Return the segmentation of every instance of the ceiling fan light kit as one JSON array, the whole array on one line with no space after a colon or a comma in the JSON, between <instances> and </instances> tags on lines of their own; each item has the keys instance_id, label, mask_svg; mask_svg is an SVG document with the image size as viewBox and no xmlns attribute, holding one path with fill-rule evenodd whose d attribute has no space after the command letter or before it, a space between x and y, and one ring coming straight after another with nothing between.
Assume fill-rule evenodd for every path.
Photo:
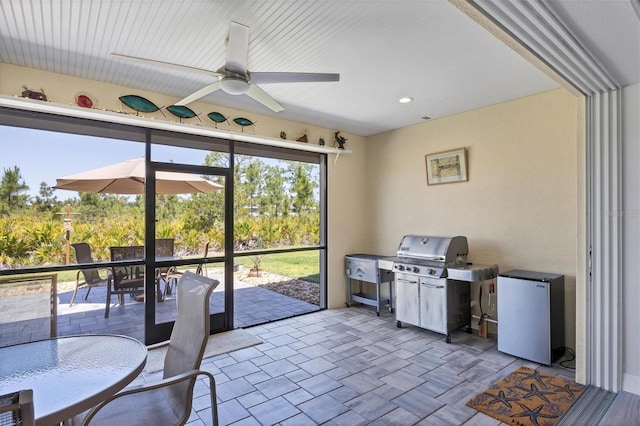
<instances>
[{"instance_id":1,"label":"ceiling fan light kit","mask_svg":"<svg viewBox=\"0 0 640 426\"><path fill-rule=\"evenodd\" d=\"M231 76L224 76L220 81L220 88L227 93L233 95L238 95L245 94L249 89L250 85L247 79L241 77Z\"/></svg>"},{"instance_id":2,"label":"ceiling fan light kit","mask_svg":"<svg viewBox=\"0 0 640 426\"><path fill-rule=\"evenodd\" d=\"M216 71L212 71L194 67L167 62L130 56L116 53L111 53L114 58L136 62L204 73L218 77L216 81L210 84L179 101L174 105L183 106L195 101L220 89L231 95L246 95L275 112L279 112L285 110L280 104L252 81L268 84L277 83L318 82L337 82L340 78L339 74L317 73L263 72L250 73L247 68L249 44L249 27L236 22L231 22L229 35L226 41L227 48L225 65Z\"/></svg>"}]
</instances>

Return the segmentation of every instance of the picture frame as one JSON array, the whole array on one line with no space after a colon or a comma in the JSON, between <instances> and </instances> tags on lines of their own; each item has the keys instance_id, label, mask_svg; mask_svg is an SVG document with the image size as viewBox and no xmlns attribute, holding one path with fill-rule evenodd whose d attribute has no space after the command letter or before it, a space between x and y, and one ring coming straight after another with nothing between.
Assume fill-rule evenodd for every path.
<instances>
[{"instance_id":1,"label":"picture frame","mask_svg":"<svg viewBox=\"0 0 640 426\"><path fill-rule=\"evenodd\" d=\"M427 180L428 185L468 181L467 162L467 151L465 147L457 149L429 154L425 155Z\"/></svg>"}]
</instances>

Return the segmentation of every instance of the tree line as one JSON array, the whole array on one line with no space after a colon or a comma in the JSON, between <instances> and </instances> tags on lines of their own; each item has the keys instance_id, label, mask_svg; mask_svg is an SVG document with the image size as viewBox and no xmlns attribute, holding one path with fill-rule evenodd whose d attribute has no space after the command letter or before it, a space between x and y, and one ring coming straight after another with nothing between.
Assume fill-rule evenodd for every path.
<instances>
[{"instance_id":1,"label":"tree line","mask_svg":"<svg viewBox=\"0 0 640 426\"><path fill-rule=\"evenodd\" d=\"M233 169L234 187L233 218L225 218L224 190L185 195L156 195L156 238L175 238L176 254L182 255L201 254L202 248L208 241L211 251L224 251L224 222L231 220L234 228L234 246L236 251L315 244L319 243L318 167L313 164L289 161L272 161L250 156L236 156ZM71 243L85 241L91 245L94 260L109 260L109 246L126 245L141 245L144 241L144 195L124 196L111 194L83 193L64 199L59 199L55 190L45 182L40 183L38 194L32 197L28 193L30 187L23 179L19 167L4 169L0 187L0 268L11 268L63 263L67 236L62 226L68 204L72 212ZM225 167L226 154L211 152L205 158L203 165ZM219 176L202 176L224 186L224 178Z\"/></svg>"}]
</instances>

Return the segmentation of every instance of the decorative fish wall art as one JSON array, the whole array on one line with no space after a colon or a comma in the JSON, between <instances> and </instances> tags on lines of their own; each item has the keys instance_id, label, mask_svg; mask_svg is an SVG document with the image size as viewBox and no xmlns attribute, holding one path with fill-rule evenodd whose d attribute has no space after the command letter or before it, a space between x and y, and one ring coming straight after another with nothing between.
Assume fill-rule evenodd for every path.
<instances>
[{"instance_id":1,"label":"decorative fish wall art","mask_svg":"<svg viewBox=\"0 0 640 426\"><path fill-rule=\"evenodd\" d=\"M187 119L191 118L196 117L201 121L197 114L192 110L186 106L178 105L171 105L165 108L175 116L179 118L180 123L182 119Z\"/></svg>"},{"instance_id":2,"label":"decorative fish wall art","mask_svg":"<svg viewBox=\"0 0 640 426\"><path fill-rule=\"evenodd\" d=\"M165 118L166 116L162 110L164 108L172 114L180 119L180 123L184 119L188 119L196 117L201 121L199 115L187 106L179 105L171 105L164 107L159 107L151 101L139 95L124 95L117 98L126 106L136 111L136 116L140 113L150 113L160 111ZM225 122L229 123L229 117L224 116L222 113L214 111L207 114L208 118L215 123L215 129L221 123ZM257 124L247 118L241 117L233 118L233 122L241 127L243 134L245 127L254 126ZM77 97L78 104L82 101L86 107L92 107L90 98L83 98ZM301 140L306 141L306 134Z\"/></svg>"},{"instance_id":3,"label":"decorative fish wall art","mask_svg":"<svg viewBox=\"0 0 640 426\"><path fill-rule=\"evenodd\" d=\"M250 120L246 118L240 117L236 118L234 118L233 121L240 126L241 126L242 132L244 132L244 128L248 126L255 126L255 123Z\"/></svg>"},{"instance_id":4,"label":"decorative fish wall art","mask_svg":"<svg viewBox=\"0 0 640 426\"><path fill-rule=\"evenodd\" d=\"M209 112L211 113L207 114L208 118L212 120L215 124L215 128L217 128L217 125L221 123L226 122L228 123L228 118L218 112Z\"/></svg>"},{"instance_id":5,"label":"decorative fish wall art","mask_svg":"<svg viewBox=\"0 0 640 426\"><path fill-rule=\"evenodd\" d=\"M163 111L156 105L152 102L145 98L137 95L126 95L119 97L119 100L128 107L136 111L136 115L139 115L140 112L149 113L159 111L166 117Z\"/></svg>"}]
</instances>

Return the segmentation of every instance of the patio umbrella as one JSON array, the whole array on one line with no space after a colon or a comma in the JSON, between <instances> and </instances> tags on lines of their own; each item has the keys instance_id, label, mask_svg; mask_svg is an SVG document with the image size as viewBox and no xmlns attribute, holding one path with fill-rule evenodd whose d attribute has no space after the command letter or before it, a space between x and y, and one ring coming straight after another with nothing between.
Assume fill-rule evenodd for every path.
<instances>
[{"instance_id":1,"label":"patio umbrella","mask_svg":"<svg viewBox=\"0 0 640 426\"><path fill-rule=\"evenodd\" d=\"M137 158L72 175L62 177L57 179L54 188L79 192L121 194L144 194L145 166L144 158ZM157 171L156 176L156 194L165 194L207 193L222 189L223 186L209 181L196 175L184 173Z\"/></svg>"}]
</instances>

